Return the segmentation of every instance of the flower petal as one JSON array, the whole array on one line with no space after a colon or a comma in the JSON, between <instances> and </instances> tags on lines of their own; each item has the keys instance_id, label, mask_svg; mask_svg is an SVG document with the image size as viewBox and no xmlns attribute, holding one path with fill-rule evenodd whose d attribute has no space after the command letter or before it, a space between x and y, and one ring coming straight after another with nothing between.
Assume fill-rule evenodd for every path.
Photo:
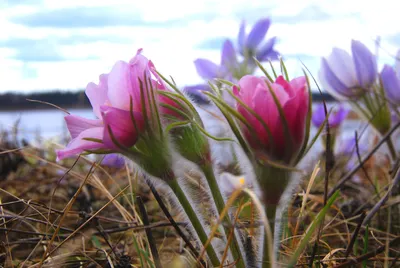
<instances>
[{"instance_id":1,"label":"flower petal","mask_svg":"<svg viewBox=\"0 0 400 268\"><path fill-rule=\"evenodd\" d=\"M108 77L108 96L111 106L126 110L130 110L130 92L132 92L132 84L130 76L130 67L128 63L122 61L118 61L113 67Z\"/></svg>"},{"instance_id":2,"label":"flower petal","mask_svg":"<svg viewBox=\"0 0 400 268\"><path fill-rule=\"evenodd\" d=\"M323 123L326 117L325 113L324 106L323 104L319 104L312 110L314 110L312 116L311 120L315 127L319 128Z\"/></svg>"},{"instance_id":3,"label":"flower petal","mask_svg":"<svg viewBox=\"0 0 400 268\"><path fill-rule=\"evenodd\" d=\"M257 60L261 62L269 60L274 60L276 56L276 51L273 50L276 40L276 37L272 37L274 38L269 39L261 48L257 50L256 56Z\"/></svg>"},{"instance_id":4,"label":"flower petal","mask_svg":"<svg viewBox=\"0 0 400 268\"><path fill-rule=\"evenodd\" d=\"M65 121L66 121L67 127L73 139L77 137L79 134L85 130L90 128L101 127L103 126L102 121L103 120L93 119L88 119L73 115L69 115L64 117Z\"/></svg>"},{"instance_id":5,"label":"flower petal","mask_svg":"<svg viewBox=\"0 0 400 268\"><path fill-rule=\"evenodd\" d=\"M381 77L384 89L388 99L390 103L400 105L400 81L395 71L391 66L387 65L386 64L381 72Z\"/></svg>"},{"instance_id":6,"label":"flower petal","mask_svg":"<svg viewBox=\"0 0 400 268\"><path fill-rule=\"evenodd\" d=\"M130 111L122 110L117 108L106 106L101 106L101 110L104 123L104 132L103 141L105 145L109 148L118 148L117 144L114 143L108 128L110 127L113 135L117 142L122 145L126 147L130 147L134 145L138 138L138 131L141 131L143 128L143 119L140 113L136 112L133 112L135 121L135 123L131 119L131 115ZM137 129L136 131L135 125L136 124Z\"/></svg>"},{"instance_id":7,"label":"flower petal","mask_svg":"<svg viewBox=\"0 0 400 268\"><path fill-rule=\"evenodd\" d=\"M102 140L103 136L103 127L96 127L94 128L90 128L83 131L68 144L65 149L60 150L56 150L57 160L61 160L81 153L86 150L92 150L105 148L104 144L92 141L85 140L85 138L90 138Z\"/></svg>"},{"instance_id":8,"label":"flower petal","mask_svg":"<svg viewBox=\"0 0 400 268\"><path fill-rule=\"evenodd\" d=\"M106 74L102 74L99 78L99 86L94 83L89 83L86 88L85 93L87 96L90 102L93 109L94 114L99 118L101 118L100 109L100 105L105 105L108 101L108 75Z\"/></svg>"},{"instance_id":9,"label":"flower petal","mask_svg":"<svg viewBox=\"0 0 400 268\"><path fill-rule=\"evenodd\" d=\"M337 77L328 64L327 60L323 58L322 58L321 62L321 66L318 74L321 84L325 90L339 99L345 99L349 97L352 97L351 92L347 86Z\"/></svg>"},{"instance_id":10,"label":"flower petal","mask_svg":"<svg viewBox=\"0 0 400 268\"><path fill-rule=\"evenodd\" d=\"M364 87L368 87L375 82L377 74L377 62L375 57L368 49L365 45L358 41L352 39L352 46L351 44L355 68L358 81L359 84Z\"/></svg>"},{"instance_id":11,"label":"flower petal","mask_svg":"<svg viewBox=\"0 0 400 268\"><path fill-rule=\"evenodd\" d=\"M205 59L198 59L194 61L194 62L197 72L201 78L208 80L211 79L216 78L218 77L218 73L219 67L218 65L214 63L209 60Z\"/></svg>"},{"instance_id":12,"label":"flower petal","mask_svg":"<svg viewBox=\"0 0 400 268\"><path fill-rule=\"evenodd\" d=\"M337 127L344 121L347 116L349 112L349 110L344 108L342 105L340 105L337 111L332 114L331 112L331 115L328 120L330 127L336 128Z\"/></svg>"},{"instance_id":13,"label":"flower petal","mask_svg":"<svg viewBox=\"0 0 400 268\"><path fill-rule=\"evenodd\" d=\"M210 87L208 85L204 84L200 84L196 85L193 85L184 87L183 92L186 92L194 101L195 102L199 104L206 104L210 103L210 101L206 95L201 92L202 91L211 91Z\"/></svg>"},{"instance_id":14,"label":"flower petal","mask_svg":"<svg viewBox=\"0 0 400 268\"><path fill-rule=\"evenodd\" d=\"M342 83L348 88L358 85L356 75L354 63L349 53L342 49L334 48L331 54L327 59L326 63L330 68L330 70L334 73L338 80Z\"/></svg>"},{"instance_id":15,"label":"flower petal","mask_svg":"<svg viewBox=\"0 0 400 268\"><path fill-rule=\"evenodd\" d=\"M244 54L244 50L246 34L245 29L246 31L246 25L245 21L242 21L240 27L238 35L238 47L239 53L243 55Z\"/></svg>"},{"instance_id":16,"label":"flower petal","mask_svg":"<svg viewBox=\"0 0 400 268\"><path fill-rule=\"evenodd\" d=\"M231 70L235 68L237 64L237 62L236 53L232 43L230 40L226 40L223 45L223 47L221 57L221 66L227 67L226 68L227 70Z\"/></svg>"},{"instance_id":17,"label":"flower petal","mask_svg":"<svg viewBox=\"0 0 400 268\"><path fill-rule=\"evenodd\" d=\"M134 106L132 110L142 112L141 103L141 91L140 86L142 83L144 92L145 93L150 90L149 79L151 79L151 70L150 72L149 60L145 56L141 55L141 49L139 49L136 56L131 59L129 63L130 69L130 79L131 83L130 92L133 98L133 102ZM147 99L147 96L144 97Z\"/></svg>"},{"instance_id":18,"label":"flower petal","mask_svg":"<svg viewBox=\"0 0 400 268\"><path fill-rule=\"evenodd\" d=\"M255 50L260 43L264 38L269 28L270 24L270 20L271 19L267 18L266 19L262 19L256 22L248 36L245 44L246 48L251 50Z\"/></svg>"}]
</instances>

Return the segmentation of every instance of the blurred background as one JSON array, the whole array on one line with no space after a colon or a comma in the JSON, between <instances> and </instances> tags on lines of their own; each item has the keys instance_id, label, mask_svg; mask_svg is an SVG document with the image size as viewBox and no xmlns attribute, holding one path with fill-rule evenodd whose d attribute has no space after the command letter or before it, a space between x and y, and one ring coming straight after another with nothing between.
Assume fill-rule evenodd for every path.
<instances>
[{"instance_id":1,"label":"blurred background","mask_svg":"<svg viewBox=\"0 0 400 268\"><path fill-rule=\"evenodd\" d=\"M317 78L321 57L329 55L333 47L340 47L349 51L351 39L360 40L379 55L379 68L384 63L392 64L400 43L400 18L397 5L391 0L370 1L316 0L254 0L250 2L246 0L193 1L179 0L136 1L110 0L83 1L25 0L0 0L0 127L4 130L10 129L16 120L20 119L19 127L24 135L31 138L38 133L45 136L52 136L64 130L63 112L42 104L30 104L26 98L48 101L58 97L71 104L62 108L84 108L73 112L86 117L93 117L90 110L85 108L85 98L83 91L89 82L98 82L99 74L109 72L116 60L129 60L139 48L144 48L143 54L154 62L160 72L167 76L171 75L180 87L202 82L193 63L196 58L205 58L219 64L222 44L228 38L236 44L241 20L247 21L247 32L258 19L271 17L271 24L266 38L277 37L275 48L284 57L290 77L302 74L302 61ZM21 99L15 94L25 94ZM377 36L381 45L376 45Z\"/></svg>"}]
</instances>

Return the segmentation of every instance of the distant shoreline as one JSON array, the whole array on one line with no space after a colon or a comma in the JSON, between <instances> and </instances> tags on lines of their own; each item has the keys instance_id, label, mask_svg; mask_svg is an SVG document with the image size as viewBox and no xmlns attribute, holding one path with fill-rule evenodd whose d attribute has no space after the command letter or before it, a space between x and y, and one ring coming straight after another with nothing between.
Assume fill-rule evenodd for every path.
<instances>
[{"instance_id":1,"label":"distant shoreline","mask_svg":"<svg viewBox=\"0 0 400 268\"><path fill-rule=\"evenodd\" d=\"M49 103L53 104L67 110L70 109L82 109L91 108L90 103L85 94L84 91L73 92L63 91L52 91L54 92L34 93L26 94L10 93L0 94L0 111L8 112L13 111L40 110L57 109L49 104L29 101L27 99L35 100ZM332 96L326 93L321 94L319 93L312 93L313 102L320 102L324 99L328 102L336 101Z\"/></svg>"}]
</instances>

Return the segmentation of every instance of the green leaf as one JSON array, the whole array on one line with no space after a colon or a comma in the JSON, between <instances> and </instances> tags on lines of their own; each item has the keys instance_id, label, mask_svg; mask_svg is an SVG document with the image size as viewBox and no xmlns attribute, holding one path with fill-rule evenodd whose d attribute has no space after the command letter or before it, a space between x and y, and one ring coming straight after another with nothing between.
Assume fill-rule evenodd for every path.
<instances>
[{"instance_id":1,"label":"green leaf","mask_svg":"<svg viewBox=\"0 0 400 268\"><path fill-rule=\"evenodd\" d=\"M267 71L266 70L259 61L255 58L254 57L254 61L255 61L257 65L264 74L272 84L274 81Z\"/></svg>"},{"instance_id":2,"label":"green leaf","mask_svg":"<svg viewBox=\"0 0 400 268\"><path fill-rule=\"evenodd\" d=\"M281 72L284 76L286 81L290 81L286 67L284 63L283 58L280 58L280 62Z\"/></svg>"},{"instance_id":3,"label":"green leaf","mask_svg":"<svg viewBox=\"0 0 400 268\"><path fill-rule=\"evenodd\" d=\"M269 63L272 71L274 75L275 79L277 79L277 77L278 77L276 72L273 66L271 61L269 59Z\"/></svg>"},{"instance_id":4,"label":"green leaf","mask_svg":"<svg viewBox=\"0 0 400 268\"><path fill-rule=\"evenodd\" d=\"M294 163L297 164L302 158L305 154L305 151L307 147L310 136L311 121L312 115L312 95L310 83L309 78L304 69L303 68L303 73L306 79L307 83L309 98L308 103L309 101L309 105L306 120L306 124L304 141L302 146L297 157L297 158Z\"/></svg>"}]
</instances>

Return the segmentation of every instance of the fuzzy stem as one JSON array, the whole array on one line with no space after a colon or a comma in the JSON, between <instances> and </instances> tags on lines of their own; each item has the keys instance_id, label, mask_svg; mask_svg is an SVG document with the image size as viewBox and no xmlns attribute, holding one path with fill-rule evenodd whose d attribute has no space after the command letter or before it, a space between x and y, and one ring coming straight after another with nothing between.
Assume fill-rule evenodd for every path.
<instances>
[{"instance_id":1,"label":"fuzzy stem","mask_svg":"<svg viewBox=\"0 0 400 268\"><path fill-rule=\"evenodd\" d=\"M274 235L275 229L275 219L277 206L275 205L266 205L265 208L265 214L267 218L270 223L271 231L273 237L272 241L274 242L271 246L268 242L267 236L267 232L264 232L263 252L262 267L263 268L269 268L273 266L271 266L270 253L270 247L274 247L275 239Z\"/></svg>"},{"instance_id":2,"label":"fuzzy stem","mask_svg":"<svg viewBox=\"0 0 400 268\"><path fill-rule=\"evenodd\" d=\"M389 137L386 142L389 149L389 151L391 155L393 161L397 160L396 159L396 150L391 138L392 137Z\"/></svg>"},{"instance_id":3,"label":"fuzzy stem","mask_svg":"<svg viewBox=\"0 0 400 268\"><path fill-rule=\"evenodd\" d=\"M200 166L205 175L215 203L217 209L220 216L225 207L225 203L220 191L212 166L208 163ZM239 246L237 236L234 231L231 243L229 245L233 257L236 262L236 267L239 268L245 267L244 259L243 258L242 253ZM231 223L229 216L227 212L223 220L227 224L223 224L224 230L227 236L230 232L230 228L234 228Z\"/></svg>"},{"instance_id":4,"label":"fuzzy stem","mask_svg":"<svg viewBox=\"0 0 400 268\"><path fill-rule=\"evenodd\" d=\"M273 244L271 245L268 244L266 234L264 236L264 247L262 263L262 268L267 268L271 267L269 252L270 246L274 247L276 243L276 237L274 237L275 232L276 214L277 207L280 201L281 197L285 190L289 182L290 176L290 171L280 168L259 164L258 167L258 175L257 177L263 193L263 200L265 208L265 212L266 216L271 224L270 225L272 230ZM273 253L276 255L276 252Z\"/></svg>"},{"instance_id":5,"label":"fuzzy stem","mask_svg":"<svg viewBox=\"0 0 400 268\"><path fill-rule=\"evenodd\" d=\"M184 210L192 224L194 229L196 232L200 240L203 245L208 241L208 237L197 215L179 184L176 178L168 181L169 186L175 194L179 202L182 206ZM216 253L212 245L210 245L205 249L208 255L213 266L216 267L220 265L220 262Z\"/></svg>"}]
</instances>

